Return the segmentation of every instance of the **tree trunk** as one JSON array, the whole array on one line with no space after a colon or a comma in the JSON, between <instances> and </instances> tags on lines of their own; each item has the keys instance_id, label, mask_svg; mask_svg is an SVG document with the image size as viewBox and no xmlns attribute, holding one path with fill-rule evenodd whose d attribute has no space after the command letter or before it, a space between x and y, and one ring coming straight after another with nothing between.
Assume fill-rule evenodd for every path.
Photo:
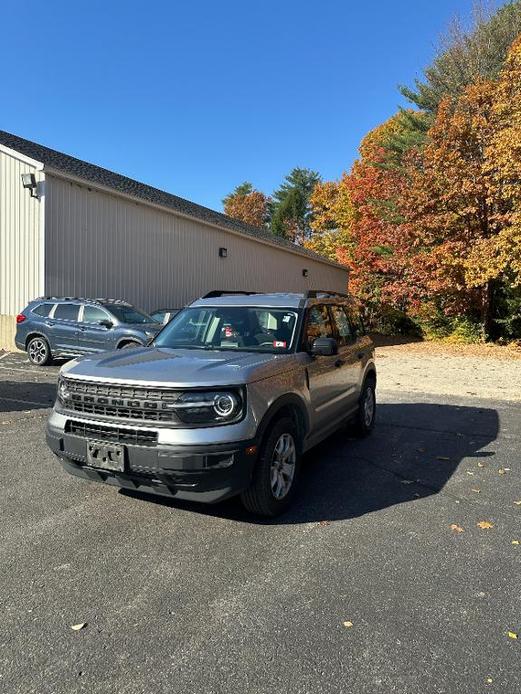
<instances>
[{"instance_id":1,"label":"tree trunk","mask_svg":"<svg viewBox=\"0 0 521 694\"><path fill-rule=\"evenodd\" d=\"M486 339L493 337L494 329L494 289L493 282L491 279L484 287L482 296L481 317L481 321Z\"/></svg>"}]
</instances>

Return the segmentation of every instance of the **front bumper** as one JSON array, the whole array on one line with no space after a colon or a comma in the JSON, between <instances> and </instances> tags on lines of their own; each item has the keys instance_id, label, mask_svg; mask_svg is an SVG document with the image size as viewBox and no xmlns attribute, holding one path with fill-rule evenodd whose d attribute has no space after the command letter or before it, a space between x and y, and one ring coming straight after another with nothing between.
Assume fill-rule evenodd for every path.
<instances>
[{"instance_id":1,"label":"front bumper","mask_svg":"<svg viewBox=\"0 0 521 694\"><path fill-rule=\"evenodd\" d=\"M65 470L84 479L110 484L126 489L182 499L213 503L238 494L249 486L256 459L256 440L247 440L216 444L169 445L162 444L148 445L125 444L125 472L113 472L87 466L87 438L70 433L63 428L53 425L52 416L47 425L47 444L60 460Z\"/></svg>"}]
</instances>

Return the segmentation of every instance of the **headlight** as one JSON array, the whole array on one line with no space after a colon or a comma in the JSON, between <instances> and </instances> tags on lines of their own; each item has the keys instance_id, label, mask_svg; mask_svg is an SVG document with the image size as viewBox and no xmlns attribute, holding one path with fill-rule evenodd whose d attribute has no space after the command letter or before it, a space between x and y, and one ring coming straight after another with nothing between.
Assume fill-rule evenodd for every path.
<instances>
[{"instance_id":1,"label":"headlight","mask_svg":"<svg viewBox=\"0 0 521 694\"><path fill-rule=\"evenodd\" d=\"M206 392L196 391L183 393L175 402L173 406L180 420L186 423L205 423L212 424L233 422L241 418L243 407L243 400L239 392L231 391L214 391Z\"/></svg>"}]
</instances>

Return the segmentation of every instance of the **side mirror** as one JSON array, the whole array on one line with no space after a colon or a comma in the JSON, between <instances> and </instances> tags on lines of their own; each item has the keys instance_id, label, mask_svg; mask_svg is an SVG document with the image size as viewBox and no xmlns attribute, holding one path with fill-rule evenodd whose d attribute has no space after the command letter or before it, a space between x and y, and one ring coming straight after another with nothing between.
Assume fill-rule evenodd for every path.
<instances>
[{"instance_id":1,"label":"side mirror","mask_svg":"<svg viewBox=\"0 0 521 694\"><path fill-rule=\"evenodd\" d=\"M311 350L311 354L315 356L332 356L338 353L338 347L337 343L335 339L331 338L320 337L315 340L312 345Z\"/></svg>"},{"instance_id":2,"label":"side mirror","mask_svg":"<svg viewBox=\"0 0 521 694\"><path fill-rule=\"evenodd\" d=\"M112 328L113 327L113 323L109 320L108 319L104 319L99 321L99 325L108 329Z\"/></svg>"}]
</instances>

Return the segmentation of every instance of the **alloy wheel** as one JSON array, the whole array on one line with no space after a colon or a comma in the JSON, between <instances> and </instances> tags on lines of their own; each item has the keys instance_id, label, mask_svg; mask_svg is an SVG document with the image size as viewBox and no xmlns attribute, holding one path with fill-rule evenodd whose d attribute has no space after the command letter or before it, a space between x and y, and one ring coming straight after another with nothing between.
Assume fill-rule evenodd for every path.
<instances>
[{"instance_id":1,"label":"alloy wheel","mask_svg":"<svg viewBox=\"0 0 521 694\"><path fill-rule=\"evenodd\" d=\"M40 339L35 339L30 342L28 353L30 360L34 363L40 365L46 360L47 356L47 347L44 341Z\"/></svg>"},{"instance_id":2,"label":"alloy wheel","mask_svg":"<svg viewBox=\"0 0 521 694\"><path fill-rule=\"evenodd\" d=\"M289 492L292 486L295 473L297 455L295 443L292 435L288 433L283 433L278 439L273 451L270 472L271 490L275 499L280 500L284 498Z\"/></svg>"},{"instance_id":3,"label":"alloy wheel","mask_svg":"<svg viewBox=\"0 0 521 694\"><path fill-rule=\"evenodd\" d=\"M375 410L375 396L373 388L367 386L363 403L363 409L364 423L367 427L371 426L374 416Z\"/></svg>"}]
</instances>

